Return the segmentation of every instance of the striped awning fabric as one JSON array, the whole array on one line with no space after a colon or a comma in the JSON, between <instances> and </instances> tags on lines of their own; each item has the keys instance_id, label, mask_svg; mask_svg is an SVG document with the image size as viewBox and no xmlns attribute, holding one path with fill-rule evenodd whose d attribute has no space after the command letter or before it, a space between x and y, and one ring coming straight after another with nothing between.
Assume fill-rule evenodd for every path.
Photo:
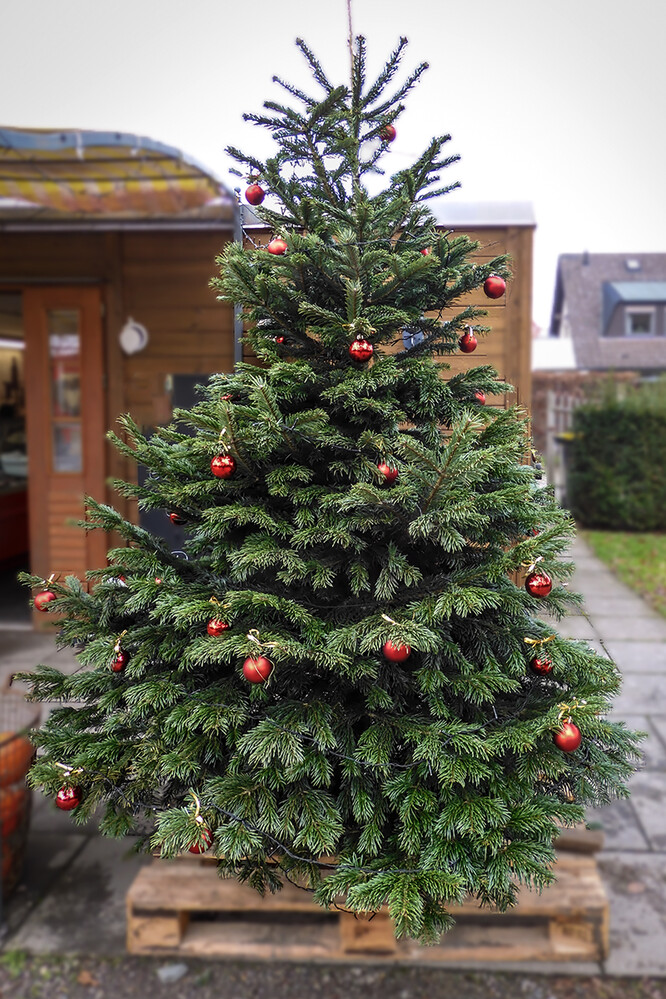
<instances>
[{"instance_id":1,"label":"striped awning fabric","mask_svg":"<svg viewBox=\"0 0 666 999\"><path fill-rule=\"evenodd\" d=\"M66 130L52 131L0 127L0 214L65 218L146 218L182 216L232 218L234 197L214 176L176 149L143 137L111 132Z\"/></svg>"}]
</instances>

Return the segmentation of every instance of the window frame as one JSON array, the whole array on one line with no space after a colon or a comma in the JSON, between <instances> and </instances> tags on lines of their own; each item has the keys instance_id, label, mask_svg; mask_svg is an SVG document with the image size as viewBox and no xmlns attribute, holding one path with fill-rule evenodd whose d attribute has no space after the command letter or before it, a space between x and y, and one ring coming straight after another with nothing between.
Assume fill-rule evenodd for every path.
<instances>
[{"instance_id":1,"label":"window frame","mask_svg":"<svg viewBox=\"0 0 666 999\"><path fill-rule=\"evenodd\" d=\"M632 338L654 338L656 334L656 306L652 305L626 305L624 311L624 330L625 336ZM648 315L650 318L650 328L649 332L643 331L638 332L631 329L631 317L635 315Z\"/></svg>"}]
</instances>

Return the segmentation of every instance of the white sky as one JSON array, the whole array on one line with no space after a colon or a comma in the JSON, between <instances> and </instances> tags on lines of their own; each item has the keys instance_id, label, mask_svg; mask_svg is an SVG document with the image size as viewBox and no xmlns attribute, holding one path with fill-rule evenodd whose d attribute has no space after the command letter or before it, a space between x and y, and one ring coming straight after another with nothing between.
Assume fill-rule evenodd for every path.
<instances>
[{"instance_id":1,"label":"white sky","mask_svg":"<svg viewBox=\"0 0 666 999\"><path fill-rule=\"evenodd\" d=\"M408 70L424 59L432 66L409 100L389 156L400 169L438 132L451 132L450 150L463 155L446 180L460 179L463 190L449 196L461 201L528 200L534 204L538 227L536 236L534 318L542 327L548 324L557 256L560 252L666 251L666 72L666 2L656 0L354 0L354 32L366 34L371 69L379 68L401 34L411 39L403 65ZM346 82L348 71L346 0L155 0L3 0L1 17L0 124L22 127L109 129L145 135L182 149L234 187L223 148L230 143L263 155L269 150L264 132L242 122L243 111L258 111L266 98L280 99L281 90L270 82L274 72L307 89L310 73L293 41L303 36L334 82Z\"/></svg>"}]
</instances>

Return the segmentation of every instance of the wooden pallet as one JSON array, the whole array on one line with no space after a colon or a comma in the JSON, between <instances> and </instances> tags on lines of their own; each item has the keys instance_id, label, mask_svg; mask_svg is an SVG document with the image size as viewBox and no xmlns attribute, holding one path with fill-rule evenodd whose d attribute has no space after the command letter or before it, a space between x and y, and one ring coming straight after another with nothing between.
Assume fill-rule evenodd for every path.
<instances>
[{"instance_id":1,"label":"wooden pallet","mask_svg":"<svg viewBox=\"0 0 666 999\"><path fill-rule=\"evenodd\" d=\"M560 854L556 866L557 882L539 894L522 890L517 906L505 914L481 908L471 899L453 910L457 925L433 947L422 947L412 941L395 941L392 922L384 910L369 918L358 918L349 913L323 910L314 904L307 893L288 883L280 893L261 898L252 888L218 877L214 864L157 860L141 869L127 894L127 946L129 953L314 962L358 962L364 960L406 963L483 963L537 961L599 961L608 954L608 903L594 858L583 854Z\"/></svg>"}]
</instances>

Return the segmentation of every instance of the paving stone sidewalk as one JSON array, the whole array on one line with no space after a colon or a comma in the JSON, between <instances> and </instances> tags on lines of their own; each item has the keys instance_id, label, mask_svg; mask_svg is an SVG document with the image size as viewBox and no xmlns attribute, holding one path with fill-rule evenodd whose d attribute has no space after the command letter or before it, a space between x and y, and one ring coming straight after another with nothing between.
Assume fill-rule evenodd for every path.
<instances>
[{"instance_id":1,"label":"paving stone sidewalk","mask_svg":"<svg viewBox=\"0 0 666 999\"><path fill-rule=\"evenodd\" d=\"M585 612L573 615L557 626L560 634L587 640L602 653L613 657L624 678L622 692L615 702L614 714L647 734L644 767L631 779L632 798L589 813L589 819L602 822L607 839L599 860L611 905L611 955L604 965L529 964L496 966L497 970L568 974L599 974L666 977L666 677L666 621L616 579L578 538L570 551L577 568L571 588L584 594ZM128 842L102 839L92 825L77 828L67 814L57 812L50 801L36 797L24 883L7 907L4 947L43 953L79 953L121 956L125 951L125 892L145 858L131 853ZM55 652L52 638L14 629L0 629L0 690L8 674L43 661L71 670L76 665L68 651Z\"/></svg>"}]
</instances>

